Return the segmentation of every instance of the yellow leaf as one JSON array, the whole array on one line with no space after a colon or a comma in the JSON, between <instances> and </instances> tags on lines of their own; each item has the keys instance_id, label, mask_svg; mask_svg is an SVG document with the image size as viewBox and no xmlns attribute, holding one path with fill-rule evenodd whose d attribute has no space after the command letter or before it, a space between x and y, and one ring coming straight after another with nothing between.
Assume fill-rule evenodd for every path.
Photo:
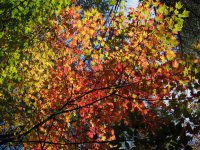
<instances>
[{"instance_id":1,"label":"yellow leaf","mask_svg":"<svg viewBox=\"0 0 200 150\"><path fill-rule=\"evenodd\" d=\"M100 58L98 56L98 54L92 54L92 58L96 59Z\"/></svg>"},{"instance_id":2,"label":"yellow leaf","mask_svg":"<svg viewBox=\"0 0 200 150\"><path fill-rule=\"evenodd\" d=\"M107 140L106 139L106 136L102 136L101 139L103 141Z\"/></svg>"},{"instance_id":3,"label":"yellow leaf","mask_svg":"<svg viewBox=\"0 0 200 150\"><path fill-rule=\"evenodd\" d=\"M95 31L91 29L90 31L89 29L89 31L92 36L95 32Z\"/></svg>"},{"instance_id":4,"label":"yellow leaf","mask_svg":"<svg viewBox=\"0 0 200 150\"><path fill-rule=\"evenodd\" d=\"M102 37L101 36L97 36L97 39L101 41L102 41Z\"/></svg>"},{"instance_id":5,"label":"yellow leaf","mask_svg":"<svg viewBox=\"0 0 200 150\"><path fill-rule=\"evenodd\" d=\"M133 99L134 98L137 98L137 95L136 94L132 94Z\"/></svg>"},{"instance_id":6,"label":"yellow leaf","mask_svg":"<svg viewBox=\"0 0 200 150\"><path fill-rule=\"evenodd\" d=\"M165 61L165 57L163 55L159 57L161 58L160 59L163 64Z\"/></svg>"},{"instance_id":7,"label":"yellow leaf","mask_svg":"<svg viewBox=\"0 0 200 150\"><path fill-rule=\"evenodd\" d=\"M175 51L169 50L166 52L166 56L168 60L173 60L176 56L177 55L173 52Z\"/></svg>"}]
</instances>

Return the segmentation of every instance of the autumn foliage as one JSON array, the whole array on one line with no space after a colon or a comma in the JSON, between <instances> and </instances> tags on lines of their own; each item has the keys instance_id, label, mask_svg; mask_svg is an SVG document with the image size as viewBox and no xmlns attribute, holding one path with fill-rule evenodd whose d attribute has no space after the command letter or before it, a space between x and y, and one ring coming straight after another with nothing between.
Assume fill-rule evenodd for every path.
<instances>
[{"instance_id":1,"label":"autumn foliage","mask_svg":"<svg viewBox=\"0 0 200 150\"><path fill-rule=\"evenodd\" d=\"M115 14L111 14L109 21L105 23L105 17L95 9L83 11L80 6L71 6L62 10L57 18L49 18L52 30L45 34L45 40L24 51L24 55L28 54L32 56L21 62L21 76L23 76L23 83L16 84L16 88L26 88L25 92L20 90L13 94L16 97L19 104L18 109L21 112L29 112L19 114L15 119L23 125L25 129L14 136L12 141L17 141L21 138L25 148L30 147L33 149L75 149L79 147L83 149L101 149L110 148L109 141L115 140L115 136L113 126L123 123L129 126L128 113L137 110L143 115L145 124L152 130L158 128L160 120L153 110L167 107L163 100L174 101L177 99L170 94L171 90L185 91L189 83L196 79L189 75L191 71L195 75L199 70L193 71L190 67L200 62L197 58L189 64L184 61L183 57L176 49L179 43L175 35L181 30L183 23L183 18L187 17L187 10L181 11L181 4L177 4L176 8L166 6L157 1L148 0L142 3L135 9L131 8L127 16L121 13ZM22 119L25 116L27 120Z\"/></svg>"}]
</instances>

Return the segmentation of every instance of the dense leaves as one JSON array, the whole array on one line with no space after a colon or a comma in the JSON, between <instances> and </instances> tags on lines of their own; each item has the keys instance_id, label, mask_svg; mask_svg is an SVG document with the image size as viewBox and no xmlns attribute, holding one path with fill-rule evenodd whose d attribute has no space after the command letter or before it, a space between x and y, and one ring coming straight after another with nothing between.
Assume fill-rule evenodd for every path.
<instances>
[{"instance_id":1,"label":"dense leaves","mask_svg":"<svg viewBox=\"0 0 200 150\"><path fill-rule=\"evenodd\" d=\"M162 114L161 109L170 112L165 101L170 105L179 101L193 102L196 99L185 96L181 97L173 96L172 91L182 93L194 83L198 81L198 75L199 71L198 66L199 60L188 56L182 57L176 50L178 43L176 36L181 29L184 21L188 13L186 10L180 11L181 6L178 2L176 8L169 7L157 1L148 0L142 3L135 9L130 9L127 17L121 13L115 14L111 12L109 20L100 12L99 8L92 8L88 9L86 0L82 2L81 6L77 6L79 1L70 4L70 6L60 9L56 17L49 15L48 22L48 31L41 34L42 40L38 41L31 46L27 46L20 52L23 57L15 66L17 70L16 73L21 78L14 82L10 91L4 88L3 94L1 94L2 114L1 118L3 123L0 127L2 133L1 144L14 144L18 143L24 146L24 148L43 149L63 148L66 149L102 149L111 148L113 143L110 141L118 142L127 138L117 139L120 129L116 129L118 125L123 124L123 131L127 125L134 128L134 135L151 135L156 134L156 138L160 136L164 136L164 125L168 126L166 132L171 135L177 129L177 135L180 135L178 131L184 129L183 139L185 146L186 130L180 124L176 125L169 121L163 121L158 114ZM177 111L184 105L176 107L176 104L172 110ZM119 3L116 1L110 1L111 6ZM131 128L127 128L128 135L132 134ZM152 139L153 143L158 143L161 141ZM167 138L163 142L170 146ZM152 146L152 143L147 143L145 146ZM196 91L191 95L195 97ZM182 110L176 114L181 115ZM173 134L175 141L177 136ZM159 124L161 128L157 130ZM12 115L8 113L12 111ZM93 4L96 5L97 1Z\"/></svg>"},{"instance_id":2,"label":"dense leaves","mask_svg":"<svg viewBox=\"0 0 200 150\"><path fill-rule=\"evenodd\" d=\"M182 29L179 33L178 36L179 42L180 40L179 46L179 50L183 53L191 53L199 57L199 51L193 48L193 44L194 46L200 39L200 30L199 25L200 13L200 9L199 11L200 3L199 4L198 0L160 0L161 3L165 3L165 5L179 8L183 11L185 9L189 11L189 16L184 20L184 24Z\"/></svg>"}]
</instances>

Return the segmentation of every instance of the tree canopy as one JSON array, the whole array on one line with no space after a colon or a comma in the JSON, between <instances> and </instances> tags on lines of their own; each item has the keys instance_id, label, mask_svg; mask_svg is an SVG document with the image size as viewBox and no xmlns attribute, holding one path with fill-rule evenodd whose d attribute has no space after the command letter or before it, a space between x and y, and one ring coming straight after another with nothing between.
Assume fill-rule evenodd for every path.
<instances>
[{"instance_id":1,"label":"tree canopy","mask_svg":"<svg viewBox=\"0 0 200 150\"><path fill-rule=\"evenodd\" d=\"M121 11L116 12L117 8L122 7L124 2L115 0L105 1L74 1L15 1L2 1L1 17L3 23L1 29L1 54L0 99L0 143L1 147L19 145L24 148L39 149L113 149L123 147L141 149L153 149L189 148L188 142L193 139L188 136L189 132L193 137L199 134L199 112L192 109L198 107L199 85L199 58L189 54L183 54L176 50L179 45L178 33L182 30L184 19L188 17L189 12L185 10L180 2L175 3L175 8L153 0L147 0L140 3L136 9L131 8L127 16Z\"/></svg>"}]
</instances>

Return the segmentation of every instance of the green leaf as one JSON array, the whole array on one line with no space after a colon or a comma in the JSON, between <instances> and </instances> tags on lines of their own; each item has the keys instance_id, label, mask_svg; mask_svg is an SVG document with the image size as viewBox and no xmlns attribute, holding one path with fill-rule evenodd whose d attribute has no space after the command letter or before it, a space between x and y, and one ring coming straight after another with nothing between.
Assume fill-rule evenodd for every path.
<instances>
[{"instance_id":1,"label":"green leaf","mask_svg":"<svg viewBox=\"0 0 200 150\"><path fill-rule=\"evenodd\" d=\"M196 67L194 70L195 74L196 75L199 71Z\"/></svg>"},{"instance_id":2,"label":"green leaf","mask_svg":"<svg viewBox=\"0 0 200 150\"><path fill-rule=\"evenodd\" d=\"M26 26L25 31L26 34L30 32L31 30L31 28L27 27Z\"/></svg>"},{"instance_id":3,"label":"green leaf","mask_svg":"<svg viewBox=\"0 0 200 150\"><path fill-rule=\"evenodd\" d=\"M116 4L116 0L112 0L108 3L111 5L115 5Z\"/></svg>"},{"instance_id":4,"label":"green leaf","mask_svg":"<svg viewBox=\"0 0 200 150\"><path fill-rule=\"evenodd\" d=\"M24 9L23 7L19 6L18 5L18 9L21 11L25 10Z\"/></svg>"},{"instance_id":5,"label":"green leaf","mask_svg":"<svg viewBox=\"0 0 200 150\"><path fill-rule=\"evenodd\" d=\"M2 84L4 79L1 77L0 78L0 84Z\"/></svg>"},{"instance_id":6,"label":"green leaf","mask_svg":"<svg viewBox=\"0 0 200 150\"><path fill-rule=\"evenodd\" d=\"M183 5L182 6L181 2L177 2L175 5L176 10L177 9L181 9Z\"/></svg>"},{"instance_id":7,"label":"green leaf","mask_svg":"<svg viewBox=\"0 0 200 150\"><path fill-rule=\"evenodd\" d=\"M184 72L184 76L187 76L188 74L189 69L187 67L185 68L183 74Z\"/></svg>"},{"instance_id":8,"label":"green leaf","mask_svg":"<svg viewBox=\"0 0 200 150\"><path fill-rule=\"evenodd\" d=\"M160 6L157 11L159 12L157 13L164 13L166 8L166 7L165 3L164 5Z\"/></svg>"},{"instance_id":9,"label":"green leaf","mask_svg":"<svg viewBox=\"0 0 200 150\"><path fill-rule=\"evenodd\" d=\"M183 19L184 18L189 16L189 11L184 10L182 14Z\"/></svg>"}]
</instances>

